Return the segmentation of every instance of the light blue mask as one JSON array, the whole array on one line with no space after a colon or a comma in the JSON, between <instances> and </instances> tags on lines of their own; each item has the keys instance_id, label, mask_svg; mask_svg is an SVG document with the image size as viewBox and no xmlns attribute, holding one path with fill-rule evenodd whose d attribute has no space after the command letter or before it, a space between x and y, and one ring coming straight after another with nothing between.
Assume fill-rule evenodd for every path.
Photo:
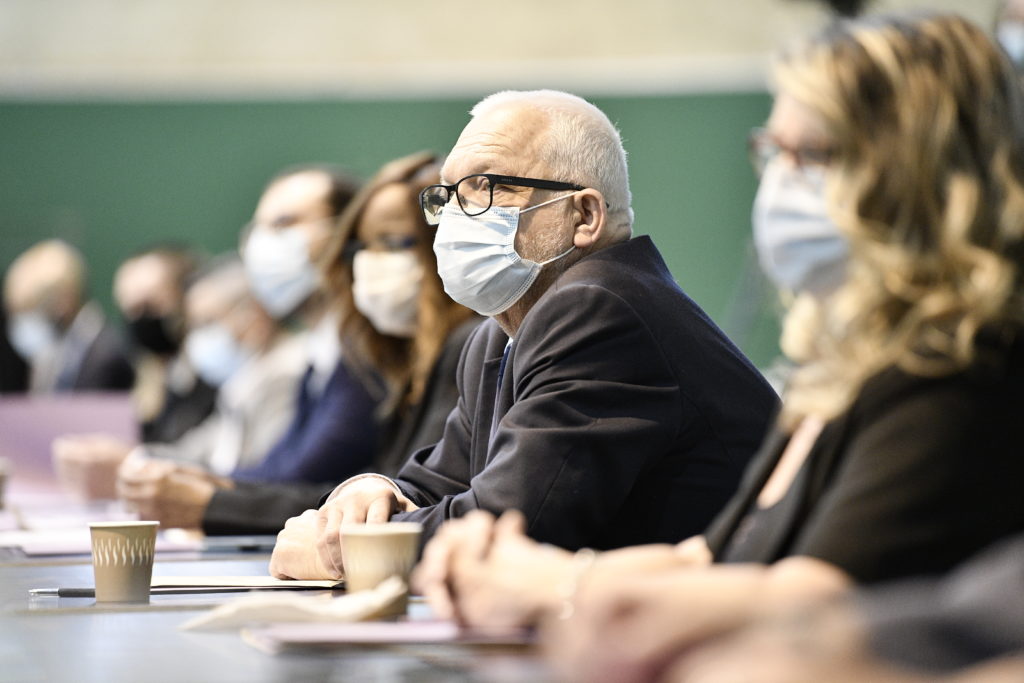
<instances>
[{"instance_id":1,"label":"light blue mask","mask_svg":"<svg viewBox=\"0 0 1024 683\"><path fill-rule=\"evenodd\" d=\"M229 379L249 360L250 356L238 343L224 325L213 323L191 331L186 338L185 349L188 361L203 380L212 386L220 387Z\"/></svg>"},{"instance_id":2,"label":"light blue mask","mask_svg":"<svg viewBox=\"0 0 1024 683\"><path fill-rule=\"evenodd\" d=\"M253 293L267 312L276 318L282 318L291 313L318 288L318 274L309 257L309 242L304 232L295 228L276 230L257 228L250 235L244 246L243 260L249 283Z\"/></svg>"},{"instance_id":3,"label":"light blue mask","mask_svg":"<svg viewBox=\"0 0 1024 683\"><path fill-rule=\"evenodd\" d=\"M520 215L558 201L571 197L574 192L522 210L515 207L492 207L479 216L468 216L455 201L444 207L437 230L433 247L438 262L438 272L446 292L452 299L484 316L495 316L505 311L523 296L537 278L543 266L563 258L576 247L572 246L560 254L539 263L520 257L514 246Z\"/></svg>"},{"instance_id":4,"label":"light blue mask","mask_svg":"<svg viewBox=\"0 0 1024 683\"><path fill-rule=\"evenodd\" d=\"M775 160L764 171L755 201L752 215L755 246L762 269L778 289L793 293L808 292L819 296L829 294L841 284L844 278L848 252L847 242L828 215L825 194L825 168L798 169Z\"/></svg>"},{"instance_id":5,"label":"light blue mask","mask_svg":"<svg viewBox=\"0 0 1024 683\"><path fill-rule=\"evenodd\" d=\"M50 348L57 343L59 335L53 322L43 313L36 311L12 315L8 323L7 333L11 345L23 359L29 362L34 362Z\"/></svg>"},{"instance_id":6,"label":"light blue mask","mask_svg":"<svg viewBox=\"0 0 1024 683\"><path fill-rule=\"evenodd\" d=\"M1001 46L1015 66L1019 69L1024 67L1024 22L1007 20L1000 23L996 29L996 38Z\"/></svg>"}]
</instances>

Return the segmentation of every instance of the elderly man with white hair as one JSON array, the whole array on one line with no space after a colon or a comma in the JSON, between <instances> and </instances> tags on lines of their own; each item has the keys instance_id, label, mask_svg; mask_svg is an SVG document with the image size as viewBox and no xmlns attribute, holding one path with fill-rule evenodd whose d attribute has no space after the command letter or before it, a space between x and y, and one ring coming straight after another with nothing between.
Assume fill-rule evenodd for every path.
<instances>
[{"instance_id":1,"label":"elderly man with white hair","mask_svg":"<svg viewBox=\"0 0 1024 683\"><path fill-rule=\"evenodd\" d=\"M522 510L531 537L573 550L585 546L603 549L650 542L676 542L700 531L729 498L776 408L777 397L749 362L674 281L650 237L631 238L633 217L625 153L617 130L600 110L577 96L551 91L497 93L480 102L446 161L441 184L427 188L420 199L429 221L438 225L434 247L444 288L453 299L490 318L468 340L458 370L459 401L438 444L415 452L394 480L369 473L342 482L317 509L290 520L279 535L270 570L278 577L315 578L342 576L340 523L411 521L423 523L426 539L446 520L480 508L496 514L508 509Z\"/></svg>"}]
</instances>

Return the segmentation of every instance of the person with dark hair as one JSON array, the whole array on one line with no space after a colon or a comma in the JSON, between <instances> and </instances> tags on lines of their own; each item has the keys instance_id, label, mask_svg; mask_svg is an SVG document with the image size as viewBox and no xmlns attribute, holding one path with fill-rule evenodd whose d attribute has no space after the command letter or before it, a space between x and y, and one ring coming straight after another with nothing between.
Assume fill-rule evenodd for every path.
<instances>
[{"instance_id":1,"label":"person with dark hair","mask_svg":"<svg viewBox=\"0 0 1024 683\"><path fill-rule=\"evenodd\" d=\"M28 366L17 352L11 346L7 337L6 314L4 307L0 305L0 393L21 393L26 391L28 387Z\"/></svg>"},{"instance_id":2,"label":"person with dark hair","mask_svg":"<svg viewBox=\"0 0 1024 683\"><path fill-rule=\"evenodd\" d=\"M335 314L346 363L360 369L359 375L377 377L382 398L373 417L380 426L371 469L396 474L410 451L439 440L445 420L457 400L455 370L463 344L480 319L445 295L431 248L432 230L426 224L417 204L419 191L438 180L438 165L432 154L420 153L390 162L367 184L344 211L326 247L322 265L326 287L324 295ZM273 533L281 529L288 517L302 513L332 488L333 484L276 483L272 477L258 478L236 473L232 481L218 480L180 471L154 484L143 484L126 468L121 481L122 494L154 518L172 525L202 528L207 533ZM321 464L323 473L336 466L339 478L351 473L343 451L332 451ZM298 420L276 450L278 454L301 459L302 453L287 453L288 446L306 438Z\"/></svg>"},{"instance_id":3,"label":"person with dark hair","mask_svg":"<svg viewBox=\"0 0 1024 683\"><path fill-rule=\"evenodd\" d=\"M203 258L197 251L185 245L163 243L141 249L121 263L114 275L113 296L135 350L133 361L137 373L133 392L141 424L142 439L147 442L168 442L176 440L209 416L216 400L216 388L203 381L180 353L185 328L184 303L186 292Z\"/></svg>"}]
</instances>

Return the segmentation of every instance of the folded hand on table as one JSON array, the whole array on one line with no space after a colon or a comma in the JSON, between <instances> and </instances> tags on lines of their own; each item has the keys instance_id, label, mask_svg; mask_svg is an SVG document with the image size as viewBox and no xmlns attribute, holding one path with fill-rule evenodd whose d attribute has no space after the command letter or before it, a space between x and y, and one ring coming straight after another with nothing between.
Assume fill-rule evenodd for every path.
<instances>
[{"instance_id":1,"label":"folded hand on table","mask_svg":"<svg viewBox=\"0 0 1024 683\"><path fill-rule=\"evenodd\" d=\"M475 511L463 518L446 523L425 548L422 562L413 575L413 587L424 594L435 613L444 618L454 617L476 627L528 626L563 610L578 582L612 588L637 572L707 563L709 558L703 539L674 546L648 545L608 552L583 565L570 552L532 541L525 535L525 518L517 511L508 511L497 521L487 512Z\"/></svg>"},{"instance_id":2,"label":"folded hand on table","mask_svg":"<svg viewBox=\"0 0 1024 683\"><path fill-rule=\"evenodd\" d=\"M340 484L319 510L308 510L298 517L290 518L278 536L270 566L271 575L279 578L304 579L335 579L344 576L340 530L341 524L384 523L396 512L418 509L409 499L399 493L394 485L385 477L373 475L362 475Z\"/></svg>"},{"instance_id":3,"label":"folded hand on table","mask_svg":"<svg viewBox=\"0 0 1024 683\"><path fill-rule=\"evenodd\" d=\"M71 494L84 500L111 499L116 498L116 483L118 467L132 449L134 445L115 437L102 434L65 435L54 440L51 449L55 470L59 483Z\"/></svg>"},{"instance_id":4,"label":"folded hand on table","mask_svg":"<svg viewBox=\"0 0 1024 683\"><path fill-rule=\"evenodd\" d=\"M117 487L118 496L139 513L142 519L159 521L164 528L201 529L204 513L217 488L226 488L232 486L230 480L215 476L197 467L151 458L137 458L133 456L122 464L118 472Z\"/></svg>"},{"instance_id":5,"label":"folded hand on table","mask_svg":"<svg viewBox=\"0 0 1024 683\"><path fill-rule=\"evenodd\" d=\"M848 585L848 577L836 568L813 558L793 557L769 566L739 564L669 567L620 575L618 583L584 580L576 597L571 618L546 620L542 640L550 660L566 679L592 682L659 680L668 666L688 652L782 610L797 608L836 595Z\"/></svg>"}]
</instances>

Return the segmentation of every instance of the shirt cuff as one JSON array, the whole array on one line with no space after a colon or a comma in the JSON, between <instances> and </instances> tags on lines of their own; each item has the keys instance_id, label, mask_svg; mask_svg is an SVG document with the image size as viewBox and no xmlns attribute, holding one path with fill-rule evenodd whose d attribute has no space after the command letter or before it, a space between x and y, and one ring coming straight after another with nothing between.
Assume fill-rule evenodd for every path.
<instances>
[{"instance_id":1,"label":"shirt cuff","mask_svg":"<svg viewBox=\"0 0 1024 683\"><path fill-rule=\"evenodd\" d=\"M349 478L340 484L329 494L324 503L331 502L344 488L350 484L360 480L371 478L377 479L387 483L394 491L397 497L404 497L403 493L396 483L391 479L383 475L375 473L363 473Z\"/></svg>"}]
</instances>

